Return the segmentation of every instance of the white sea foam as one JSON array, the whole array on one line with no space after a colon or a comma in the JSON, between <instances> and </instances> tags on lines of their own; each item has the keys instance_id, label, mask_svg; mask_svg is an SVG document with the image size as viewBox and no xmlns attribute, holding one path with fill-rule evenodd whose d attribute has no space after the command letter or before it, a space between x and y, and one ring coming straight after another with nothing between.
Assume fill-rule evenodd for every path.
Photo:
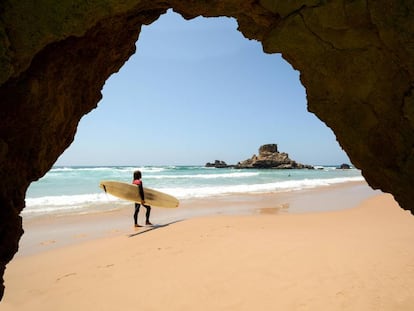
<instances>
[{"instance_id":1,"label":"white sea foam","mask_svg":"<svg viewBox=\"0 0 414 311\"><path fill-rule=\"evenodd\" d=\"M249 184L236 185L203 187L193 188L165 188L160 190L164 192L175 196L180 199L199 198L229 194L246 193L264 193L269 192L292 191L321 187L347 182L358 181L364 181L363 177L339 177L341 178L321 179L314 179L292 180L270 183L247 185Z\"/></svg>"},{"instance_id":2,"label":"white sea foam","mask_svg":"<svg viewBox=\"0 0 414 311\"><path fill-rule=\"evenodd\" d=\"M141 167L137 168L133 168L131 171L131 172L135 170L139 170L143 173L156 173L165 171L169 167Z\"/></svg>"},{"instance_id":3,"label":"white sea foam","mask_svg":"<svg viewBox=\"0 0 414 311\"><path fill-rule=\"evenodd\" d=\"M50 172L62 172L81 171L110 171L114 170L114 168L108 167L55 167L50 170Z\"/></svg>"},{"instance_id":4,"label":"white sea foam","mask_svg":"<svg viewBox=\"0 0 414 311\"><path fill-rule=\"evenodd\" d=\"M190 166L184 167L166 167L149 166L135 167L130 166L126 167L63 167L53 168L51 173L55 173L31 186L27 193L26 204L23 214L34 215L49 213L63 213L72 211L79 212L88 212L91 208L100 209L105 205L129 204L99 190L97 186L102 179L131 180L134 169L140 169L144 174L144 182L146 186L168 193L180 199L199 198L222 195L242 193L259 193L289 191L320 187L351 181L363 181L362 177L357 170L344 171L326 167L322 170L293 170L289 171L255 170L233 170L229 169L219 170L214 168L194 167ZM84 192L89 192L89 194L78 194ZM57 193L66 195L54 195Z\"/></svg>"},{"instance_id":5,"label":"white sea foam","mask_svg":"<svg viewBox=\"0 0 414 311\"><path fill-rule=\"evenodd\" d=\"M53 196L47 196L36 198L26 198L26 207L23 212L23 214L36 214L50 212L71 210L82 209L93 204L116 202L121 202L123 201L111 195L108 195L104 193L96 193L92 194L71 195Z\"/></svg>"},{"instance_id":6,"label":"white sea foam","mask_svg":"<svg viewBox=\"0 0 414 311\"><path fill-rule=\"evenodd\" d=\"M203 174L181 175L161 175L147 176L148 178L159 179L209 179L230 178L240 178L257 176L260 174L257 172L237 172L233 173L211 174Z\"/></svg>"},{"instance_id":7,"label":"white sea foam","mask_svg":"<svg viewBox=\"0 0 414 311\"><path fill-rule=\"evenodd\" d=\"M55 167L50 170L50 172L63 172L78 171L82 172L87 171L96 172L101 171L108 172L115 171L128 172L132 172L135 170L139 170L142 172L161 172L166 170L167 169L173 169L174 167L172 166L170 167Z\"/></svg>"}]
</instances>

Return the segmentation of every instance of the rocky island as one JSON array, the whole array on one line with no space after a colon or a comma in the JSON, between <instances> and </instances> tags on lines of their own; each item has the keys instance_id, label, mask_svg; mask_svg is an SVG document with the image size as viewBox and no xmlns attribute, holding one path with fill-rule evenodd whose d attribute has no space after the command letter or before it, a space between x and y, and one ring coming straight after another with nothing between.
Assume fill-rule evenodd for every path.
<instances>
[{"instance_id":1,"label":"rocky island","mask_svg":"<svg viewBox=\"0 0 414 311\"><path fill-rule=\"evenodd\" d=\"M268 144L262 145L259 149L259 155L254 155L249 159L239 162L235 165L228 165L223 161L217 160L213 163L207 162L206 167L224 168L233 167L239 169L253 169L251 168L260 169L314 169L314 166L302 164L290 159L288 154L283 152L281 153L278 151L277 144Z\"/></svg>"},{"instance_id":2,"label":"rocky island","mask_svg":"<svg viewBox=\"0 0 414 311\"><path fill-rule=\"evenodd\" d=\"M301 164L294 161L290 159L288 154L283 152L281 153L278 151L277 144L268 144L262 145L259 149L259 155L253 155L251 158L238 163L234 168L249 168L272 169L313 169L313 166Z\"/></svg>"},{"instance_id":3,"label":"rocky island","mask_svg":"<svg viewBox=\"0 0 414 311\"><path fill-rule=\"evenodd\" d=\"M215 160L214 163L211 163L209 162L205 164L205 167L224 168L234 167L234 165L229 165L224 161L219 160Z\"/></svg>"}]
</instances>

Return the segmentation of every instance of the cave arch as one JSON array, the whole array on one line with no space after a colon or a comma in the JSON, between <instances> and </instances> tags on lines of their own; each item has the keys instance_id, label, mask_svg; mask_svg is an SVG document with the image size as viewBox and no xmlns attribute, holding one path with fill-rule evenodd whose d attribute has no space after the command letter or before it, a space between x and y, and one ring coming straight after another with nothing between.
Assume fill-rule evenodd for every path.
<instances>
[{"instance_id":1,"label":"cave arch","mask_svg":"<svg viewBox=\"0 0 414 311\"><path fill-rule=\"evenodd\" d=\"M46 173L60 155L72 142L80 118L95 107L101 97L100 91L107 78L119 69L135 50L135 44L142 25L151 23L170 8L189 19L199 16L230 16L237 19L240 31L248 38L260 41L266 53L280 53L293 67L301 72L301 82L307 88L308 109L313 112L334 131L340 144L347 152L354 165L361 169L370 186L393 194L403 208L414 211L414 194L412 190L414 165L414 48L414 3L410 1L346 1L342 0L322 1L315 0L281 1L271 0L227 1L142 1L136 0L95 2L75 1L64 1L51 8L48 3L29 0L10 0L0 8L0 96L1 100L0 149L0 229L0 275L17 250L20 237L23 232L19 213L24 207L24 195L29 184ZM0 287L0 298L4 292Z\"/></svg>"},{"instance_id":2,"label":"cave arch","mask_svg":"<svg viewBox=\"0 0 414 311\"><path fill-rule=\"evenodd\" d=\"M306 111L306 92L299 80L299 72L294 70L279 54L264 54L260 42L246 39L237 30L237 22L232 18L223 17L213 18L198 17L188 21L170 10L152 24L142 28L137 45L137 50L116 74L110 75L102 90L103 97L96 109L81 119L73 144L59 157L56 166L86 165L130 165L138 160L140 165L176 165L201 164L210 159L222 159L229 163L237 163L242 158L247 158L259 145L274 140L298 162L307 164L348 163L349 159L339 146L332 132L313 114ZM131 146L131 141L138 139L137 133L142 133L139 137L139 145L146 145L145 150ZM164 154L163 150L168 150L168 163L163 160ZM108 149L107 141L115 142L114 148ZM125 131L135 134L127 139ZM192 152L187 150L197 150L197 158ZM125 150L120 158L119 150Z\"/></svg>"}]
</instances>

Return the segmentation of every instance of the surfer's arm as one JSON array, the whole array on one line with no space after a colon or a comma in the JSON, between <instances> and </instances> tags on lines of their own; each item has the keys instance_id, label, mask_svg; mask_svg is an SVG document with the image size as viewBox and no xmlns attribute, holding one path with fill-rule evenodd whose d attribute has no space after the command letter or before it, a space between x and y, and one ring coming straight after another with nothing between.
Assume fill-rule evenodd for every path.
<instances>
[{"instance_id":1,"label":"surfer's arm","mask_svg":"<svg viewBox=\"0 0 414 311\"><path fill-rule=\"evenodd\" d=\"M145 199L144 194L142 183L138 185L140 197L141 197L142 203L145 203Z\"/></svg>"}]
</instances>

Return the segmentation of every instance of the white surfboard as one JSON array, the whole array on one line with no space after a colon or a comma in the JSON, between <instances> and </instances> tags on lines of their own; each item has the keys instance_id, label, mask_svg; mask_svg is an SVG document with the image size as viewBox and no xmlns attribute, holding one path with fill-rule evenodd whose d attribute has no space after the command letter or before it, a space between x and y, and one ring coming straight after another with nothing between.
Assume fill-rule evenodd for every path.
<instances>
[{"instance_id":1,"label":"white surfboard","mask_svg":"<svg viewBox=\"0 0 414 311\"><path fill-rule=\"evenodd\" d=\"M138 186L131 183L122 182L118 181L101 181L99 187L103 189L105 192L122 199L128 200L134 202L141 203L141 198L139 194ZM179 206L179 201L174 197L165 193L152 189L144 187L145 204L152 206L162 207L169 208L175 208Z\"/></svg>"}]
</instances>

